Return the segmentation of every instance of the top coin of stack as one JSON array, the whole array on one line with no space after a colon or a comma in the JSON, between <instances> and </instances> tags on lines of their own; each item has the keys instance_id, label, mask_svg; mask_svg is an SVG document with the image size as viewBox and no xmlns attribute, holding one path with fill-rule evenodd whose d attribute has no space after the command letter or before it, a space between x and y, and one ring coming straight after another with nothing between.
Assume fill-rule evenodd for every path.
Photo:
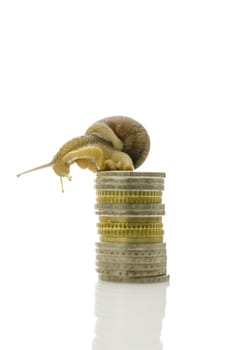
<instances>
[{"instance_id":1,"label":"top coin of stack","mask_svg":"<svg viewBox=\"0 0 232 350\"><path fill-rule=\"evenodd\" d=\"M100 274L100 278L106 280L116 280L132 282L132 279L140 279L139 282L150 280L167 280L166 272L166 246L163 244L163 259L155 260L149 265L145 262L141 261L133 267L130 261L121 260L120 256L126 254L127 250L138 250L139 244L143 250L147 251L148 244L154 247L154 251L157 251L158 246L163 243L164 229L163 231L162 217L165 213L164 203L162 205L162 193L164 189L164 183L165 173L148 173L124 171L97 172L95 185L96 191L96 214L100 217L97 226L100 241L97 245L97 270ZM111 250L114 260L110 261L109 256L105 253L107 249ZM118 260L115 260L114 250L122 252L118 256Z\"/></svg>"}]
</instances>

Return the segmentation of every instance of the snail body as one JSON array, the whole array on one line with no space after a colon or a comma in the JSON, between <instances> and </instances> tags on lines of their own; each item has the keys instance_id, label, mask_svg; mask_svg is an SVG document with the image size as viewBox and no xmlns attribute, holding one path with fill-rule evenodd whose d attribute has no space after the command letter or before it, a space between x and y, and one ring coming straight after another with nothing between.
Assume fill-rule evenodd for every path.
<instances>
[{"instance_id":1,"label":"snail body","mask_svg":"<svg viewBox=\"0 0 232 350\"><path fill-rule=\"evenodd\" d=\"M56 174L60 176L61 182L64 176L71 181L70 170L70 165L75 163L82 168L87 168L94 172L98 171L117 170L132 170L140 166L144 161L149 153L150 145L150 141L148 133L140 123L129 117L116 116L106 118L98 121L89 127L86 131L85 135L74 138L64 144L50 162L41 166L31 169L17 175L18 176L47 167L52 167ZM63 183L62 190L63 192Z\"/></svg>"}]
</instances>

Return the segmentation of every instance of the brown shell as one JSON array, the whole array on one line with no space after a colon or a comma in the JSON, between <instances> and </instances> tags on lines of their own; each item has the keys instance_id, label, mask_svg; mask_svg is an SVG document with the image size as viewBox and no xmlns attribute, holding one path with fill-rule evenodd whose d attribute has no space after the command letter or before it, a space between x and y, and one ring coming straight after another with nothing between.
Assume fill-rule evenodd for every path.
<instances>
[{"instance_id":1,"label":"brown shell","mask_svg":"<svg viewBox=\"0 0 232 350\"><path fill-rule=\"evenodd\" d=\"M150 139L148 134L145 128L137 121L129 117L119 116L114 116L110 117L97 121L99 122L103 122L107 124L115 133L122 141L124 146L122 151L128 154L131 158L133 162L135 168L138 168L145 160L149 152L150 148Z\"/></svg>"}]
</instances>

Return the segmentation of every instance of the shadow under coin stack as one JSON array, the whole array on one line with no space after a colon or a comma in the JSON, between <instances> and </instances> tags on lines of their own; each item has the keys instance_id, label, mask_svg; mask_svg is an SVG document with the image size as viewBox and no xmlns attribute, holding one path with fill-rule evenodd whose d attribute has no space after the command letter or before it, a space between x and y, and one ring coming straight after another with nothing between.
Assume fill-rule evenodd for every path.
<instances>
[{"instance_id":1,"label":"shadow under coin stack","mask_svg":"<svg viewBox=\"0 0 232 350\"><path fill-rule=\"evenodd\" d=\"M96 242L96 270L99 274L99 278L104 281L119 282L146 283L165 282L169 280L166 269L167 263L166 245L163 240L164 234L162 217L165 213L164 203L162 205L162 193L164 189L164 183L165 173L160 173L121 171L108 171L96 173L96 213L99 217L99 221L97 225L100 242Z\"/></svg>"}]
</instances>

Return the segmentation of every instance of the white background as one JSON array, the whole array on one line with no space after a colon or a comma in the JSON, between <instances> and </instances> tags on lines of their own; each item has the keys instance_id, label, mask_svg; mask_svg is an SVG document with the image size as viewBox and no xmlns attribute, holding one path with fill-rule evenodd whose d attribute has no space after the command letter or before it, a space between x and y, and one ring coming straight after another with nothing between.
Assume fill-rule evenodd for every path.
<instances>
[{"instance_id":1,"label":"white background","mask_svg":"<svg viewBox=\"0 0 232 350\"><path fill-rule=\"evenodd\" d=\"M1 169L0 202L1 206L0 253L0 346L1 350L54 349L91 349L94 332L94 291L97 278L94 265L95 257L94 243L97 239L94 210L94 174L72 166L73 182L65 181L65 194L61 193L59 179L50 168L17 179L15 175L19 172L50 161L63 143L84 133L87 127L99 119L113 115L128 115L143 123L151 137L151 152L140 171L165 171L167 175L164 199L166 206L165 228L168 253L168 270L171 276L171 282L167 292L167 303L162 336L164 349L231 349L231 306L232 227L231 223L232 173L231 169L232 63L232 14L230 1L73 1L21 1L1 0L0 5L0 122Z\"/></svg>"}]
</instances>

